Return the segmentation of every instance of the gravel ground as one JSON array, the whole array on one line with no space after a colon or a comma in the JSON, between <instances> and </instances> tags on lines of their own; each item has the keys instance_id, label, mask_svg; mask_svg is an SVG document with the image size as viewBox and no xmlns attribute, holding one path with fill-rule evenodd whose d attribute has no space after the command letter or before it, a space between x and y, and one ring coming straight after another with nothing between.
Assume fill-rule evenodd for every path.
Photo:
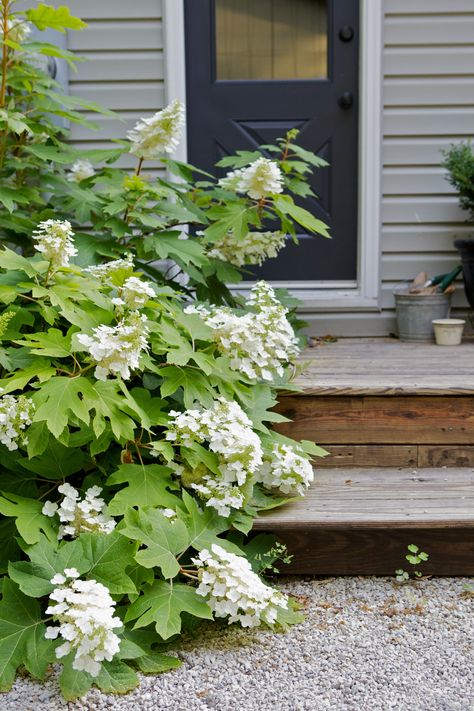
<instances>
[{"instance_id":1,"label":"gravel ground","mask_svg":"<svg viewBox=\"0 0 474 711\"><path fill-rule=\"evenodd\" d=\"M341 578L325 580L300 578L283 580L280 587L298 597L306 610L306 621L286 634L275 634L264 630L243 631L234 626L226 628L209 626L194 640L185 640L178 653L184 663L180 669L157 676L143 676L140 687L126 696L107 696L93 689L82 701L67 704L60 698L54 672L44 686L21 678L11 691L0 697L0 711L162 711L270 711L353 711L474 711L474 594L463 592L467 584L474 590L474 581L465 579L435 579L400 587L390 579L360 578Z\"/></svg>"}]
</instances>

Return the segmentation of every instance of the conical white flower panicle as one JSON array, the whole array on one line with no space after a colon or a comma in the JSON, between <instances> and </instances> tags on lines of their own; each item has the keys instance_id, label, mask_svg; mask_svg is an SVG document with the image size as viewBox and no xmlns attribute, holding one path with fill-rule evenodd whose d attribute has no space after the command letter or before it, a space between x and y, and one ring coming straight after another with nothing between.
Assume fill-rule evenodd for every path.
<instances>
[{"instance_id":1,"label":"conical white flower panicle","mask_svg":"<svg viewBox=\"0 0 474 711\"><path fill-rule=\"evenodd\" d=\"M72 238L74 234L70 222L66 220L63 221L50 219L39 223L37 228L33 233L34 244L35 249L43 255L45 259L49 261L53 267L67 267L71 257L77 255L77 251L74 245Z\"/></svg>"},{"instance_id":2,"label":"conical white flower panicle","mask_svg":"<svg viewBox=\"0 0 474 711\"><path fill-rule=\"evenodd\" d=\"M245 305L252 310L242 315L226 307L189 306L184 310L188 313L198 313L204 321L214 331L214 337L218 350L229 358L231 368L240 372L250 379L272 381L278 376L283 376L284 365L293 360L299 353L298 341L287 318L287 310L276 298L273 288L265 282L261 281L254 286Z\"/></svg>"},{"instance_id":3,"label":"conical white flower panicle","mask_svg":"<svg viewBox=\"0 0 474 711\"><path fill-rule=\"evenodd\" d=\"M142 118L132 130L128 131L127 136L131 143L130 152L139 158L150 160L159 158L164 153L172 153L179 144L185 119L185 112L183 104L177 100L173 102L150 118Z\"/></svg>"},{"instance_id":4,"label":"conical white flower panicle","mask_svg":"<svg viewBox=\"0 0 474 711\"><path fill-rule=\"evenodd\" d=\"M60 625L46 627L45 638L50 639L62 638L64 642L54 650L58 659L75 652L72 666L75 670L88 672L92 677L97 677L100 672L103 661L111 661L119 651L120 639L112 630L122 626L121 620L114 616L115 604L107 587L93 580L79 580L79 572L74 568L66 568L63 574L57 574L51 579L51 583L57 586L49 596L50 604L46 611Z\"/></svg>"},{"instance_id":5,"label":"conical white flower panicle","mask_svg":"<svg viewBox=\"0 0 474 711\"><path fill-rule=\"evenodd\" d=\"M232 509L241 509L245 500L243 489L250 481L262 462L262 450L260 440L252 429L252 423L240 406L221 397L211 409L190 409L183 412L170 411L171 421L166 439L177 445L189 446L192 442L207 443L210 451L217 454L219 474L210 473L204 468L205 473L198 477L199 481L195 481L190 484L206 501L206 505L214 508L223 516L229 516ZM185 478L186 470L179 473Z\"/></svg>"},{"instance_id":6,"label":"conical white flower panicle","mask_svg":"<svg viewBox=\"0 0 474 711\"><path fill-rule=\"evenodd\" d=\"M286 236L283 232L250 232L242 239L238 240L230 233L220 240L215 242L208 253L210 257L214 257L230 263L236 266L241 267L247 265L261 265L265 260L276 257L281 249L285 246Z\"/></svg>"},{"instance_id":7,"label":"conical white flower panicle","mask_svg":"<svg viewBox=\"0 0 474 711\"><path fill-rule=\"evenodd\" d=\"M122 287L119 288L119 295L111 301L116 305L121 306L125 306L130 309L135 310L143 307L147 301L155 296L155 293L150 282L144 281L137 277L132 276L127 278Z\"/></svg>"},{"instance_id":8,"label":"conical white flower panicle","mask_svg":"<svg viewBox=\"0 0 474 711\"><path fill-rule=\"evenodd\" d=\"M277 489L283 493L288 494L298 494L302 496L313 480L314 474L311 463L303 454L298 452L293 446L284 444L278 444L273 446L271 453L265 457L262 466L257 474L257 478L267 489Z\"/></svg>"},{"instance_id":9,"label":"conical white flower panicle","mask_svg":"<svg viewBox=\"0 0 474 711\"><path fill-rule=\"evenodd\" d=\"M106 380L109 375L115 376L119 375L125 380L130 378L132 370L139 368L141 353L148 347L147 336L149 331L147 317L136 311L131 311L115 326L102 325L93 329L93 335L77 334L77 340L90 354L92 358L97 364L95 371L95 377L100 380Z\"/></svg>"},{"instance_id":10,"label":"conical white flower panicle","mask_svg":"<svg viewBox=\"0 0 474 711\"><path fill-rule=\"evenodd\" d=\"M32 33L31 25L22 17L18 16L8 18L7 25L8 39L18 44L25 42Z\"/></svg>"},{"instance_id":11,"label":"conical white flower panicle","mask_svg":"<svg viewBox=\"0 0 474 711\"><path fill-rule=\"evenodd\" d=\"M250 564L246 558L228 552L217 544L213 544L210 551L205 549L200 552L198 557L192 560L198 567L200 583L196 592L205 598L216 617L228 617L228 623L240 622L242 627L256 627L263 622L271 626L276 622L279 610L288 609L288 601L287 597L272 587L265 585L261 579L252 570Z\"/></svg>"},{"instance_id":12,"label":"conical white flower panicle","mask_svg":"<svg viewBox=\"0 0 474 711\"><path fill-rule=\"evenodd\" d=\"M60 505L46 500L41 513L52 518L57 514L61 523L58 535L59 539L69 536L76 537L83 532L110 534L116 525L115 520L107 514L104 500L100 496L103 488L96 486L90 487L81 501L78 490L66 483L57 488L64 497Z\"/></svg>"},{"instance_id":13,"label":"conical white flower panicle","mask_svg":"<svg viewBox=\"0 0 474 711\"><path fill-rule=\"evenodd\" d=\"M79 182L95 175L95 171L92 163L88 160L82 159L78 159L72 166L67 177L70 182Z\"/></svg>"},{"instance_id":14,"label":"conical white flower panicle","mask_svg":"<svg viewBox=\"0 0 474 711\"><path fill-rule=\"evenodd\" d=\"M134 265L132 256L130 253L127 257L106 262L102 264L87 267L85 271L90 273L94 277L107 284L112 285L119 285L123 283L124 280L133 275Z\"/></svg>"},{"instance_id":15,"label":"conical white flower panicle","mask_svg":"<svg viewBox=\"0 0 474 711\"><path fill-rule=\"evenodd\" d=\"M0 397L0 443L7 447L11 451L17 450L19 445L26 446L29 441L25 432L26 428L31 424L34 411L34 405L31 399L22 395L17 397L8 394Z\"/></svg>"},{"instance_id":16,"label":"conical white flower panicle","mask_svg":"<svg viewBox=\"0 0 474 711\"><path fill-rule=\"evenodd\" d=\"M219 180L219 185L225 189L246 194L251 198L255 200L261 200L283 191L283 176L279 167L276 162L264 157L260 157L248 166L228 173L225 177Z\"/></svg>"}]
</instances>

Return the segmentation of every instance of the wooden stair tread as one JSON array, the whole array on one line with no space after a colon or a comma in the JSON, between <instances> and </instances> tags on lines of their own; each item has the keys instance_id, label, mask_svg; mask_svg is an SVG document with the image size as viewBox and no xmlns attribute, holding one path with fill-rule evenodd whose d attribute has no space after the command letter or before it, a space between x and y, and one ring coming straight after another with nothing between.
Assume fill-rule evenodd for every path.
<instances>
[{"instance_id":1,"label":"wooden stair tread","mask_svg":"<svg viewBox=\"0 0 474 711\"><path fill-rule=\"evenodd\" d=\"M254 529L275 531L287 529L295 530L351 528L375 529L426 528L474 528L474 470L470 468L435 468L418 470L408 469L377 469L345 468L319 470L315 471L315 481L304 498L268 512L263 512L254 523Z\"/></svg>"},{"instance_id":2,"label":"wooden stair tread","mask_svg":"<svg viewBox=\"0 0 474 711\"><path fill-rule=\"evenodd\" d=\"M348 338L304 350L299 361L306 366L304 372L296 378L296 383L302 390L301 395L474 395L474 342L466 342L454 349L440 347L430 343L406 343L390 338Z\"/></svg>"}]
</instances>

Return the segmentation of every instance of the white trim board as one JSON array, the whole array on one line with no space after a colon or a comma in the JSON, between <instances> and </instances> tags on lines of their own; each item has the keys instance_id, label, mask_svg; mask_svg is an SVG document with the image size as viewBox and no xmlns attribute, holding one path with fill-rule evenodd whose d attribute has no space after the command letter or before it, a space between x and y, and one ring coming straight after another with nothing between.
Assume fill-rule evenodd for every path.
<instances>
[{"instance_id":1,"label":"white trim board","mask_svg":"<svg viewBox=\"0 0 474 711\"><path fill-rule=\"evenodd\" d=\"M358 273L357 282L354 286L343 288L341 284L328 288L327 282L299 285L290 282L276 285L288 287L303 303L301 310L307 312L317 310L380 310L380 236L382 110L383 1L378 0L361 0L360 34L359 119L359 140L358 235ZM165 76L165 90L168 101L176 98L186 102L184 0L163 0ZM188 160L185 137L174 157L179 160Z\"/></svg>"}]
</instances>

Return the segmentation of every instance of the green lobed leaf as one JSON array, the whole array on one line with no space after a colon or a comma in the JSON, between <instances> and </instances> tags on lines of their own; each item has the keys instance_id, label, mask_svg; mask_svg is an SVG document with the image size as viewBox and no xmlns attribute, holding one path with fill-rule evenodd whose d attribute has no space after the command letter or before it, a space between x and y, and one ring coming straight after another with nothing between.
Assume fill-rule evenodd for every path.
<instances>
[{"instance_id":1,"label":"green lobed leaf","mask_svg":"<svg viewBox=\"0 0 474 711\"><path fill-rule=\"evenodd\" d=\"M126 622L136 620L134 628L145 627L153 623L158 634L164 639L168 639L181 631L181 615L184 611L195 617L212 620L212 612L206 601L196 593L196 589L190 586L178 583L169 583L163 580L156 580L152 587L144 592L135 602L128 607L125 618Z\"/></svg>"},{"instance_id":2,"label":"green lobed leaf","mask_svg":"<svg viewBox=\"0 0 474 711\"><path fill-rule=\"evenodd\" d=\"M290 196L284 195L273 198L273 201L275 208L285 215L289 215L292 219L303 227L326 238L330 238L327 225L323 222L315 217L308 211L296 205L295 204Z\"/></svg>"},{"instance_id":3,"label":"green lobed leaf","mask_svg":"<svg viewBox=\"0 0 474 711\"><path fill-rule=\"evenodd\" d=\"M71 15L69 8L63 5L56 7L42 3L38 3L38 5L34 8L27 10L25 14L28 20L34 24L39 30L43 31L49 28L55 30L59 31L64 33L66 29L80 30L88 26L80 19Z\"/></svg>"},{"instance_id":4,"label":"green lobed leaf","mask_svg":"<svg viewBox=\"0 0 474 711\"><path fill-rule=\"evenodd\" d=\"M168 490L175 487L172 480L172 470L166 466L155 464L123 464L107 479L107 486L113 486L117 484L127 483L128 485L116 494L109 503L108 508L110 514L114 516L123 514L129 507L158 506L175 508L180 499Z\"/></svg>"},{"instance_id":5,"label":"green lobed leaf","mask_svg":"<svg viewBox=\"0 0 474 711\"><path fill-rule=\"evenodd\" d=\"M179 520L170 520L157 509L143 509L137 510L129 508L125 513L124 524L120 528L120 534L137 541L146 548L137 552L135 558L138 563L146 568L159 567L165 578L173 578L179 573L180 565L176 556L184 552L189 544L189 535L185 524Z\"/></svg>"},{"instance_id":6,"label":"green lobed leaf","mask_svg":"<svg viewBox=\"0 0 474 711\"><path fill-rule=\"evenodd\" d=\"M0 691L8 691L12 686L18 667L24 665L32 676L43 680L48 664L54 660L54 645L51 640L46 640L44 636L45 628L42 618L39 604L30 597L25 596L14 582L7 578L3 579L3 594L0 603Z\"/></svg>"},{"instance_id":7,"label":"green lobed leaf","mask_svg":"<svg viewBox=\"0 0 474 711\"><path fill-rule=\"evenodd\" d=\"M93 405L86 399L86 395L90 394L91 386L89 381L83 377L72 378L64 377L53 377L42 387L40 392L36 394L35 401L39 406L36 411L34 417L35 422L45 421L50 431L55 437L59 437L68 424L72 414L87 425L90 419L89 413Z\"/></svg>"},{"instance_id":8,"label":"green lobed leaf","mask_svg":"<svg viewBox=\"0 0 474 711\"><path fill-rule=\"evenodd\" d=\"M180 667L182 664L181 660L176 657L171 656L156 652L152 652L136 659L136 664L141 672L147 674L156 674Z\"/></svg>"},{"instance_id":9,"label":"green lobed leaf","mask_svg":"<svg viewBox=\"0 0 474 711\"><path fill-rule=\"evenodd\" d=\"M56 573L62 573L66 567L74 567L83 575L90 567L90 562L82 557L82 548L79 540L58 543L57 538L54 542L47 539L45 535L40 535L38 542L33 545L23 546L25 552L31 561L20 561L9 564L9 576L18 584L22 592L32 597L42 597L50 594L54 587L50 581Z\"/></svg>"},{"instance_id":10,"label":"green lobed leaf","mask_svg":"<svg viewBox=\"0 0 474 711\"><path fill-rule=\"evenodd\" d=\"M94 679L94 684L102 691L106 693L120 694L124 694L133 689L138 685L138 677L135 671L129 665L122 661L118 660L113 660L110 662L103 662L99 676Z\"/></svg>"},{"instance_id":11,"label":"green lobed leaf","mask_svg":"<svg viewBox=\"0 0 474 711\"><path fill-rule=\"evenodd\" d=\"M82 558L88 562L87 577L93 579L105 585L113 595L117 594L136 593L135 584L126 572L127 568L135 564L134 556L139 544L133 543L122 535L116 529L109 534L81 534L79 540L82 550Z\"/></svg>"},{"instance_id":12,"label":"green lobed leaf","mask_svg":"<svg viewBox=\"0 0 474 711\"><path fill-rule=\"evenodd\" d=\"M26 543L33 544L39 542L42 531L51 540L56 540L57 533L50 518L47 517L41 513L43 505L41 501L23 497L9 492L0 492L4 495L0 499L0 513L8 517L14 517L17 529L20 535Z\"/></svg>"}]
</instances>

